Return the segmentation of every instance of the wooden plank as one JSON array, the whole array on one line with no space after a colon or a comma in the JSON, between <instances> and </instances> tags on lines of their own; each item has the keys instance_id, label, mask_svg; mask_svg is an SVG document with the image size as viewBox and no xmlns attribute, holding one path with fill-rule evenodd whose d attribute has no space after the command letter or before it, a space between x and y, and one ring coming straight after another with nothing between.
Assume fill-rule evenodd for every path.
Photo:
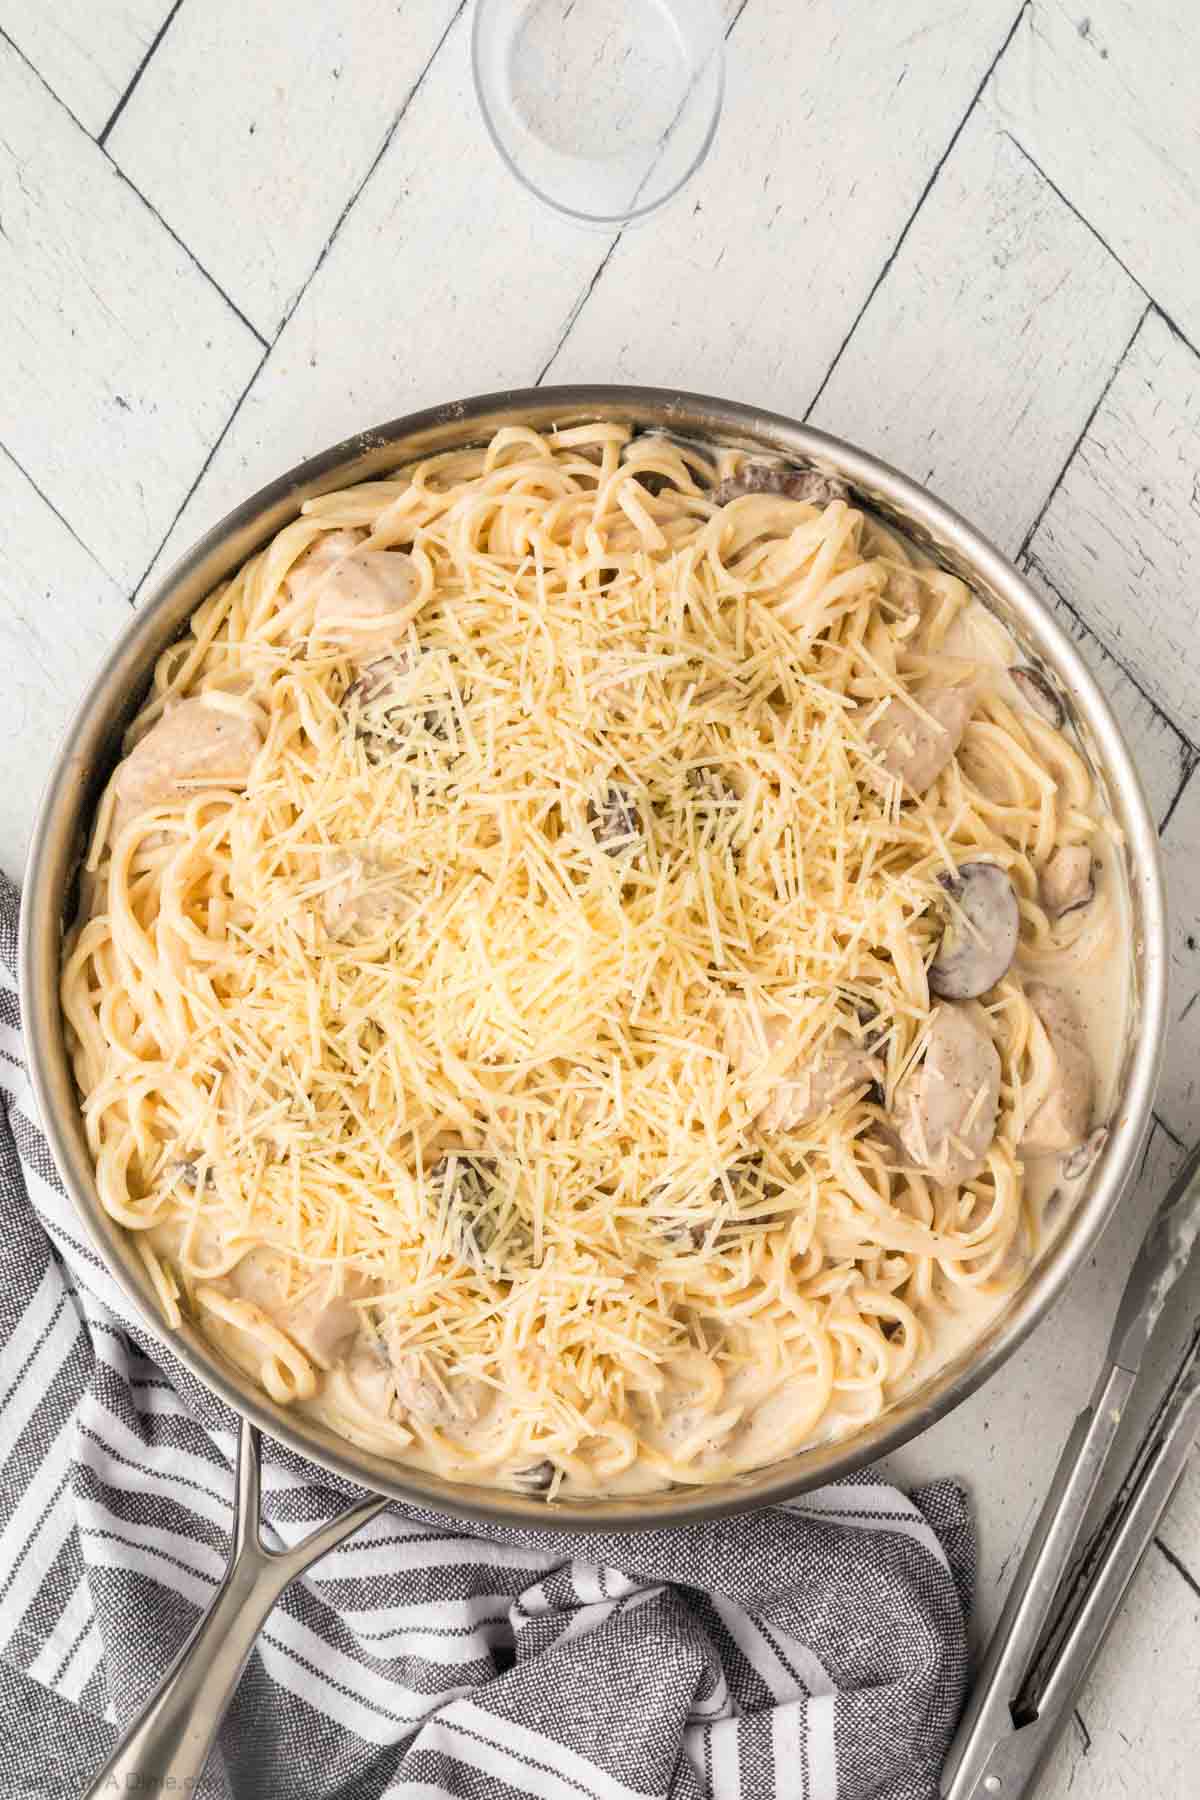
<instances>
[{"instance_id":1,"label":"wooden plank","mask_svg":"<svg viewBox=\"0 0 1200 1800\"><path fill-rule=\"evenodd\" d=\"M1195 1792L1195 1772L1200 1756L1200 1710L1194 1700L1200 1685L1200 1600L1153 1546L1135 1579L1118 1626L1082 1690L1076 1712L1037 1786L1038 1800L1126 1800L1137 1794L1149 1800L1181 1800Z\"/></svg>"},{"instance_id":2,"label":"wooden plank","mask_svg":"<svg viewBox=\"0 0 1200 1800\"><path fill-rule=\"evenodd\" d=\"M1022 569L1050 607L1061 626L1075 642L1111 706L1140 772L1155 821L1161 824L1175 800L1196 756L1172 722L1152 703L1079 616L1080 596L1075 592L1071 602L1051 583L1036 557L1028 553L1020 559Z\"/></svg>"},{"instance_id":3,"label":"wooden plank","mask_svg":"<svg viewBox=\"0 0 1200 1800\"><path fill-rule=\"evenodd\" d=\"M1139 290L1041 177L982 105L976 108L812 413L812 423L871 449L924 483L964 513L1010 554L1019 547L1137 325L1146 304Z\"/></svg>"},{"instance_id":4,"label":"wooden plank","mask_svg":"<svg viewBox=\"0 0 1200 1800\"><path fill-rule=\"evenodd\" d=\"M207 5L183 7L108 139L110 153L246 315L269 339L310 274L343 208L361 183L460 0L359 0L351 7L329 7L324 0L208 0ZM403 277L403 267L381 240L372 278L385 289ZM232 198L238 228L230 230Z\"/></svg>"},{"instance_id":5,"label":"wooden plank","mask_svg":"<svg viewBox=\"0 0 1200 1800\"><path fill-rule=\"evenodd\" d=\"M0 559L0 717L4 719L5 765L0 790L0 865L11 878L20 881L34 810L47 774L50 752L109 642L131 617L119 586L70 532L8 456L0 453L0 516L4 521L4 552Z\"/></svg>"},{"instance_id":6,"label":"wooden plank","mask_svg":"<svg viewBox=\"0 0 1200 1800\"><path fill-rule=\"evenodd\" d=\"M1160 1540L1180 1564L1200 1590L1200 1451L1195 1449L1159 1533Z\"/></svg>"},{"instance_id":7,"label":"wooden plank","mask_svg":"<svg viewBox=\"0 0 1200 1800\"><path fill-rule=\"evenodd\" d=\"M5 402L0 438L115 581L136 583L259 358L260 347L209 282L11 48L0 43L0 111L7 154L0 172L0 380Z\"/></svg>"},{"instance_id":8,"label":"wooden plank","mask_svg":"<svg viewBox=\"0 0 1200 1800\"><path fill-rule=\"evenodd\" d=\"M882 7L869 0L809 0L799 13L793 0L752 0L731 34L727 107L710 159L676 203L647 226L625 232L548 373L548 381L598 380L644 382L722 394L800 416L807 410L998 50L1017 9L1011 0L984 0L965 8L948 0L914 0L902 7Z\"/></svg>"},{"instance_id":9,"label":"wooden plank","mask_svg":"<svg viewBox=\"0 0 1200 1800\"><path fill-rule=\"evenodd\" d=\"M1170 965L1169 1024L1159 1104L1163 1116L1183 1141L1192 1142L1200 1135L1200 851L1200 772L1191 777L1162 836L1170 910Z\"/></svg>"},{"instance_id":10,"label":"wooden plank","mask_svg":"<svg viewBox=\"0 0 1200 1800\"><path fill-rule=\"evenodd\" d=\"M470 79L467 15L456 22L387 150L280 337L155 566L159 571L226 510L302 457L372 424L457 396L534 382L557 342L576 296L603 254L604 241L554 218L516 184L490 148L475 104ZM455 154L446 155L447 120L455 120Z\"/></svg>"},{"instance_id":11,"label":"wooden plank","mask_svg":"<svg viewBox=\"0 0 1200 1800\"><path fill-rule=\"evenodd\" d=\"M1200 437L1200 360L1154 311L1147 318L1052 499L1029 547L1036 561L1115 656L1194 744L1200 744L1200 635L1196 628L1195 574L1200 564L1200 491L1197 486L1197 442Z\"/></svg>"},{"instance_id":12,"label":"wooden plank","mask_svg":"<svg viewBox=\"0 0 1200 1800\"><path fill-rule=\"evenodd\" d=\"M87 131L99 135L171 11L172 0L54 0L54 4L31 4L29 0L0 0L0 27Z\"/></svg>"},{"instance_id":13,"label":"wooden plank","mask_svg":"<svg viewBox=\"0 0 1200 1800\"><path fill-rule=\"evenodd\" d=\"M1200 200L1200 161L1197 157L1197 71L1200 66L1200 8L1174 0L1033 0L997 72L995 92L1005 123L1041 167L1194 342L1200 341L1200 256L1194 227Z\"/></svg>"}]
</instances>

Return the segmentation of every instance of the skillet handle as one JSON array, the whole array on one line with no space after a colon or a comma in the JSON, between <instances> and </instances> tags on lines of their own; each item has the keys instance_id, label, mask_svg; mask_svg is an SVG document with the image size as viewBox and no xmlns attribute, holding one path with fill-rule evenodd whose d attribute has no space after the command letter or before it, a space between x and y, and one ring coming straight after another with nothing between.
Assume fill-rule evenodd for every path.
<instances>
[{"instance_id":1,"label":"skillet handle","mask_svg":"<svg viewBox=\"0 0 1200 1800\"><path fill-rule=\"evenodd\" d=\"M257 1429L242 1421L235 1481L233 1539L226 1572L209 1608L189 1636L159 1686L84 1797L121 1792L195 1792L218 1728L260 1631L282 1590L296 1577L387 1506L384 1499L370 1500L348 1509L290 1550L275 1553L263 1547L260 1531L260 1444Z\"/></svg>"}]
</instances>

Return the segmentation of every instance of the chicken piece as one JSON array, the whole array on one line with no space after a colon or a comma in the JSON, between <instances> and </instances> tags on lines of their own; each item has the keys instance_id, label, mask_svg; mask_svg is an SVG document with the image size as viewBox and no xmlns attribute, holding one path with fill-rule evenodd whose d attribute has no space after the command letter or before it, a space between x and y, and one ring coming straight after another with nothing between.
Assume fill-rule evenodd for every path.
<instances>
[{"instance_id":1,"label":"chicken piece","mask_svg":"<svg viewBox=\"0 0 1200 1800\"><path fill-rule=\"evenodd\" d=\"M1046 983L1030 983L1025 995L1048 1037L1056 1065L1050 1089L1026 1123L1019 1148L1031 1157L1072 1151L1088 1137L1093 1101L1094 1072L1079 1018L1071 1001L1061 989Z\"/></svg>"},{"instance_id":2,"label":"chicken piece","mask_svg":"<svg viewBox=\"0 0 1200 1800\"><path fill-rule=\"evenodd\" d=\"M347 1380L356 1399L370 1413L386 1419L390 1412L394 1391L394 1382L389 1359L383 1346L373 1333L361 1330L344 1355L343 1366Z\"/></svg>"},{"instance_id":3,"label":"chicken piece","mask_svg":"<svg viewBox=\"0 0 1200 1800\"><path fill-rule=\"evenodd\" d=\"M883 1078L883 1065L846 1031L835 1030L822 1048L809 1063L796 1062L772 1080L762 1094L756 1121L765 1131L792 1130L811 1122L857 1089ZM755 1073L774 1056L788 1034L787 1021L779 1018L763 1019L761 1039L750 1015L742 1008L731 1009L726 1021L725 1048L733 1067L751 1078L749 1085L753 1094Z\"/></svg>"},{"instance_id":4,"label":"chicken piece","mask_svg":"<svg viewBox=\"0 0 1200 1800\"><path fill-rule=\"evenodd\" d=\"M322 1369L328 1370L346 1353L360 1328L359 1312L351 1302L364 1296L369 1284L352 1270L344 1281L342 1294L329 1296L325 1279L319 1276L297 1293L290 1295L285 1260L275 1252L261 1247L249 1252L218 1285L229 1293L256 1305Z\"/></svg>"},{"instance_id":5,"label":"chicken piece","mask_svg":"<svg viewBox=\"0 0 1200 1800\"><path fill-rule=\"evenodd\" d=\"M439 1429L450 1429L472 1423L480 1414L485 1392L483 1384L475 1378L451 1375L438 1355L409 1350L397 1351L389 1346L396 1397L401 1411L412 1421Z\"/></svg>"},{"instance_id":6,"label":"chicken piece","mask_svg":"<svg viewBox=\"0 0 1200 1800\"><path fill-rule=\"evenodd\" d=\"M921 710L893 696L868 727L866 737L888 776L897 777L911 795L921 795L930 787L956 754L975 706L974 690L964 687L924 690L914 696Z\"/></svg>"},{"instance_id":7,"label":"chicken piece","mask_svg":"<svg viewBox=\"0 0 1200 1800\"><path fill-rule=\"evenodd\" d=\"M1054 919L1060 919L1070 913L1089 904L1095 893L1092 852L1086 845L1062 845L1051 856L1039 875L1039 890L1044 908Z\"/></svg>"},{"instance_id":8,"label":"chicken piece","mask_svg":"<svg viewBox=\"0 0 1200 1800\"><path fill-rule=\"evenodd\" d=\"M366 664L382 657L394 648L413 617L419 581L414 560L403 552L356 549L336 560L321 580L317 593L310 642L314 649L342 649L352 663Z\"/></svg>"},{"instance_id":9,"label":"chicken piece","mask_svg":"<svg viewBox=\"0 0 1200 1800\"><path fill-rule=\"evenodd\" d=\"M344 941L372 935L406 910L407 896L400 886L398 871L363 851L334 851L325 859L324 872L338 877L321 895L322 917L328 936Z\"/></svg>"},{"instance_id":10,"label":"chicken piece","mask_svg":"<svg viewBox=\"0 0 1200 1800\"><path fill-rule=\"evenodd\" d=\"M214 704L207 696L201 695L185 700L168 709L117 768L114 780L115 803L112 830L114 840L128 822L158 805L187 801L202 788L226 789L244 787L262 744L262 733L252 720Z\"/></svg>"},{"instance_id":11,"label":"chicken piece","mask_svg":"<svg viewBox=\"0 0 1200 1800\"><path fill-rule=\"evenodd\" d=\"M995 1137L1001 1076L1000 1059L987 1028L986 1016L975 1002L959 1004L945 1003L936 1008L925 1055L903 1078L895 1093L895 1113L900 1143L914 1166L939 1183L958 1184L976 1177L986 1164L986 1152Z\"/></svg>"},{"instance_id":12,"label":"chicken piece","mask_svg":"<svg viewBox=\"0 0 1200 1800\"><path fill-rule=\"evenodd\" d=\"M366 534L358 529L336 529L322 534L315 539L293 564L284 581L284 588L288 602L298 602L311 597L323 582L331 569L340 559L355 550Z\"/></svg>"}]
</instances>

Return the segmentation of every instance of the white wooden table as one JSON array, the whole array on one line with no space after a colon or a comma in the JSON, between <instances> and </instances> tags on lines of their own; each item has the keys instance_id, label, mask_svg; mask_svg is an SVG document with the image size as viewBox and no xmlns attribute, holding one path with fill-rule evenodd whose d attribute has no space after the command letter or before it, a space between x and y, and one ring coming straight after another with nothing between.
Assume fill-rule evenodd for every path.
<instances>
[{"instance_id":1,"label":"white wooden table","mask_svg":"<svg viewBox=\"0 0 1200 1800\"><path fill-rule=\"evenodd\" d=\"M469 5L455 0L35 0L0 0L0 715L4 721L0 862L17 876L52 743L102 650L157 574L226 509L299 458L359 428L455 395L552 379L676 384L769 405L874 448L964 510L1028 571L1082 647L1131 737L1161 828L1173 892L1173 1015L1156 1124L1141 1180L1075 1290L1006 1371L896 1462L899 1475L955 1471L971 1486L981 1523L980 1630L993 1618L1070 1420L1089 1387L1127 1264L1168 1172L1200 1129L1200 633L1196 625L1200 556L1200 7L1171 0L728 0L730 76L726 113L710 162L665 215L615 239L578 232L547 215L509 179L486 141L468 80ZM1200 1474L1193 1465L1047 1777L1046 1796L1137 1794L1164 1800L1200 1791ZM1200 1313L1197 1287L1169 1321L1159 1363L1177 1358Z\"/></svg>"}]
</instances>

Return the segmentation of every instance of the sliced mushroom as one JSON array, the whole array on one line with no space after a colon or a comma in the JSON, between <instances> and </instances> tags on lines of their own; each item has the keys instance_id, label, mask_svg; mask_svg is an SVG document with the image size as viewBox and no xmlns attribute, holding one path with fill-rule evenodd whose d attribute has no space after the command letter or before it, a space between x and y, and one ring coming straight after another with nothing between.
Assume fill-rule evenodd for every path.
<instances>
[{"instance_id":1,"label":"sliced mushroom","mask_svg":"<svg viewBox=\"0 0 1200 1800\"><path fill-rule=\"evenodd\" d=\"M420 581L412 557L399 550L374 550L358 548L342 556L329 567L318 587L310 642L315 649L340 648L353 662L369 662L386 654L402 636L415 613Z\"/></svg>"},{"instance_id":2,"label":"sliced mushroom","mask_svg":"<svg viewBox=\"0 0 1200 1800\"><path fill-rule=\"evenodd\" d=\"M783 465L750 462L743 465L736 474L723 480L712 492L712 502L719 507L748 494L776 494L782 497L820 507L824 507L834 500L849 499L849 489L841 480L814 468L800 469Z\"/></svg>"},{"instance_id":3,"label":"sliced mushroom","mask_svg":"<svg viewBox=\"0 0 1200 1800\"><path fill-rule=\"evenodd\" d=\"M168 1165L172 1178L172 1185L180 1183L196 1191L212 1191L216 1185L212 1166L205 1166L202 1180L200 1173L200 1160L196 1158L175 1160Z\"/></svg>"},{"instance_id":4,"label":"sliced mushroom","mask_svg":"<svg viewBox=\"0 0 1200 1800\"><path fill-rule=\"evenodd\" d=\"M1080 1022L1073 1005L1062 989L1045 983L1032 983L1026 988L1027 999L1046 1033L1054 1059L1054 1071L1049 1091L1025 1124L1020 1147L1029 1157L1070 1152L1083 1144L1088 1134L1093 1098L1094 1072Z\"/></svg>"},{"instance_id":5,"label":"sliced mushroom","mask_svg":"<svg viewBox=\"0 0 1200 1800\"><path fill-rule=\"evenodd\" d=\"M923 795L955 756L974 710L975 698L971 688L926 689L913 695L920 708L893 696L867 727L866 737L888 776L898 778L911 795Z\"/></svg>"},{"instance_id":6,"label":"sliced mushroom","mask_svg":"<svg viewBox=\"0 0 1200 1800\"><path fill-rule=\"evenodd\" d=\"M766 1132L793 1130L812 1121L860 1088L865 1088L883 1076L883 1064L847 1031L836 1028L821 1051L807 1065L798 1062L775 1078L769 1091L763 1091L755 1122ZM765 1062L770 1062L788 1035L788 1023L780 1018L763 1019L761 1039L747 1010L734 1006L726 1016L725 1049L733 1066L751 1078L748 1084L754 1097L755 1076Z\"/></svg>"},{"instance_id":7,"label":"sliced mushroom","mask_svg":"<svg viewBox=\"0 0 1200 1800\"><path fill-rule=\"evenodd\" d=\"M1037 669L1029 666L1016 666L1009 669L1010 677L1028 708L1045 722L1057 729L1061 729L1065 717L1063 704L1049 679Z\"/></svg>"},{"instance_id":8,"label":"sliced mushroom","mask_svg":"<svg viewBox=\"0 0 1200 1800\"><path fill-rule=\"evenodd\" d=\"M1060 1169L1063 1179L1069 1181L1077 1180L1087 1173L1096 1161L1108 1140L1109 1134L1108 1128L1101 1126L1092 1131L1080 1146L1063 1157Z\"/></svg>"},{"instance_id":9,"label":"sliced mushroom","mask_svg":"<svg viewBox=\"0 0 1200 1800\"><path fill-rule=\"evenodd\" d=\"M263 741L258 725L240 713L224 708L204 694L185 700L167 710L118 767L114 779L115 804L112 829L114 839L129 821L158 805L187 801L203 788L244 788Z\"/></svg>"},{"instance_id":10,"label":"sliced mushroom","mask_svg":"<svg viewBox=\"0 0 1200 1800\"><path fill-rule=\"evenodd\" d=\"M526 1468L513 1471L512 1478L514 1485L525 1491L542 1494L548 1492L553 1483L557 1471L553 1462L544 1459Z\"/></svg>"},{"instance_id":11,"label":"sliced mushroom","mask_svg":"<svg viewBox=\"0 0 1200 1800\"><path fill-rule=\"evenodd\" d=\"M674 1221L667 1227L667 1236L686 1249L699 1249L705 1242L722 1208L728 1207L731 1199L737 1215L726 1222L764 1223L771 1219L772 1213L768 1210L778 1199L783 1190L780 1184L767 1170L763 1153L757 1152L738 1159L723 1170L710 1186L708 1199L711 1209L701 1218L688 1222Z\"/></svg>"},{"instance_id":12,"label":"sliced mushroom","mask_svg":"<svg viewBox=\"0 0 1200 1800\"><path fill-rule=\"evenodd\" d=\"M402 1412L415 1422L437 1428L451 1428L471 1423L479 1417L485 1397L484 1385L475 1378L451 1374L440 1357L432 1353L395 1348L389 1339L388 1349L397 1401Z\"/></svg>"},{"instance_id":13,"label":"sliced mushroom","mask_svg":"<svg viewBox=\"0 0 1200 1800\"><path fill-rule=\"evenodd\" d=\"M642 823L639 809L628 791L614 783L610 783L600 804L588 802L587 817L596 841L608 855L615 857L640 848L643 840Z\"/></svg>"},{"instance_id":14,"label":"sliced mushroom","mask_svg":"<svg viewBox=\"0 0 1200 1800\"><path fill-rule=\"evenodd\" d=\"M688 769L686 779L689 802L694 813L702 842L709 844L719 839L727 839L738 823L739 795L723 772L715 765L700 765Z\"/></svg>"},{"instance_id":15,"label":"sliced mushroom","mask_svg":"<svg viewBox=\"0 0 1200 1800\"><path fill-rule=\"evenodd\" d=\"M343 711L365 716L377 708L386 715L385 704L398 696L412 667L412 659L406 650L374 660L362 667L347 688L341 702Z\"/></svg>"},{"instance_id":16,"label":"sliced mushroom","mask_svg":"<svg viewBox=\"0 0 1200 1800\"><path fill-rule=\"evenodd\" d=\"M369 761L378 763L391 753L411 757L422 749L444 761L456 758L461 747L457 741L455 704L445 684L439 690L437 674L445 668L440 658L424 659L419 652L403 646L398 652L373 660L359 671L342 698L342 710L353 722L356 737L364 743ZM459 694L464 704L469 700L469 688L460 682Z\"/></svg>"},{"instance_id":17,"label":"sliced mushroom","mask_svg":"<svg viewBox=\"0 0 1200 1800\"><path fill-rule=\"evenodd\" d=\"M985 1167L987 1150L995 1138L1002 1064L987 1027L986 1017L976 1003L940 1005L933 1014L931 1031L923 1058L902 1078L895 1093L895 1113L900 1142L914 1166L939 1183L956 1184L972 1179Z\"/></svg>"},{"instance_id":18,"label":"sliced mushroom","mask_svg":"<svg viewBox=\"0 0 1200 1800\"><path fill-rule=\"evenodd\" d=\"M1059 847L1049 859L1039 876L1039 893L1044 907L1053 918L1058 919L1089 904L1095 896L1092 852L1087 845L1064 845Z\"/></svg>"},{"instance_id":19,"label":"sliced mushroom","mask_svg":"<svg viewBox=\"0 0 1200 1800\"><path fill-rule=\"evenodd\" d=\"M495 1158L459 1149L442 1156L430 1171L430 1179L440 1202L444 1198L451 1235L463 1259L477 1268L488 1263L492 1273L506 1278L529 1262L533 1244L526 1223L519 1217L512 1219L512 1202L506 1196L499 1180L499 1165ZM503 1237L503 1266L496 1246Z\"/></svg>"},{"instance_id":20,"label":"sliced mushroom","mask_svg":"<svg viewBox=\"0 0 1200 1800\"><path fill-rule=\"evenodd\" d=\"M321 896L322 918L327 932L331 938L347 941L371 935L407 911L408 900L397 869L361 850L357 851L334 851L325 858L323 873L337 877Z\"/></svg>"},{"instance_id":21,"label":"sliced mushroom","mask_svg":"<svg viewBox=\"0 0 1200 1800\"><path fill-rule=\"evenodd\" d=\"M945 927L939 949L928 971L929 988L942 999L971 1000L989 991L1006 974L1013 961L1019 937L1020 917L1015 888L1006 873L993 863L975 862L961 865L955 874L939 878L956 907Z\"/></svg>"}]
</instances>

